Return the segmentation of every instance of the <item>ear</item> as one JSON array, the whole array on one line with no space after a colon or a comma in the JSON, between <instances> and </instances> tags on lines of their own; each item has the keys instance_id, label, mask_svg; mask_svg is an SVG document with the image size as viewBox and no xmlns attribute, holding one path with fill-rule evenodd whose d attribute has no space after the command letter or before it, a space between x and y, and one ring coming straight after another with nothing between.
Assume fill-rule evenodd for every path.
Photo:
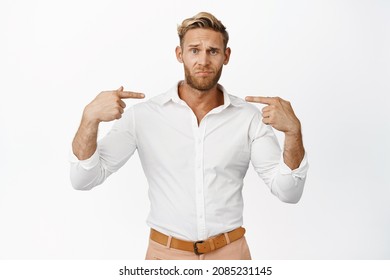
<instances>
[{"instance_id":1,"label":"ear","mask_svg":"<svg viewBox=\"0 0 390 280\"><path fill-rule=\"evenodd\" d=\"M180 46L177 46L175 50L176 54L176 56L177 60L181 63L183 63L182 54L182 50Z\"/></svg>"},{"instance_id":2,"label":"ear","mask_svg":"<svg viewBox=\"0 0 390 280\"><path fill-rule=\"evenodd\" d=\"M227 65L230 59L231 51L232 50L228 47L229 48L226 48L225 52L225 56L224 65Z\"/></svg>"}]
</instances>

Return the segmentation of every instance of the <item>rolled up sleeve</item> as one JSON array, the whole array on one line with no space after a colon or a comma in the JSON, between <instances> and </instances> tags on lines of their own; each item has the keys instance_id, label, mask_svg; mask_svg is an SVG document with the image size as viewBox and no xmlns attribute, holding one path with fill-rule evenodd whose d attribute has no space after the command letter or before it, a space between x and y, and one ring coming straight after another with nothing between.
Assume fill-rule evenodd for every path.
<instances>
[{"instance_id":1,"label":"rolled up sleeve","mask_svg":"<svg viewBox=\"0 0 390 280\"><path fill-rule=\"evenodd\" d=\"M98 185L102 183L111 173L103 168L100 162L99 153L97 149L94 154L88 159L84 160L80 160L70 151L69 159L70 163L70 177L71 183L74 189L79 190L89 190Z\"/></svg>"}]
</instances>

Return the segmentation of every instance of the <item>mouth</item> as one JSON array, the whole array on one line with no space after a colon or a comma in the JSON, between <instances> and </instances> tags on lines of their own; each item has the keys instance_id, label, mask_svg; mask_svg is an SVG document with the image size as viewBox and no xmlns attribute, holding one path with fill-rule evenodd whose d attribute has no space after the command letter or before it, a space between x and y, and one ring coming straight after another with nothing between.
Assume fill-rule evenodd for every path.
<instances>
[{"instance_id":1,"label":"mouth","mask_svg":"<svg viewBox=\"0 0 390 280\"><path fill-rule=\"evenodd\" d=\"M195 72L195 75L198 76L208 76L213 74L213 72L211 71L199 71Z\"/></svg>"}]
</instances>

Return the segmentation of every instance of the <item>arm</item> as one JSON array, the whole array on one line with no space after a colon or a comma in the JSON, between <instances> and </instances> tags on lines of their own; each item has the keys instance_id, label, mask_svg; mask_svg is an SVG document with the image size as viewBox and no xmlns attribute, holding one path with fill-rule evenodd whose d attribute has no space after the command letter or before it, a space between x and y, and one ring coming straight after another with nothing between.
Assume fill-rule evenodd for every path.
<instances>
[{"instance_id":1,"label":"arm","mask_svg":"<svg viewBox=\"0 0 390 280\"><path fill-rule=\"evenodd\" d=\"M291 103L278 97L273 98L267 97L246 97L246 101L253 102L269 105L262 108L263 124L270 125L277 130L284 132L285 136L284 149L283 155L284 161L291 169L296 169L300 165L305 153L303 145L301 130L301 125L292 108Z\"/></svg>"},{"instance_id":2,"label":"arm","mask_svg":"<svg viewBox=\"0 0 390 280\"><path fill-rule=\"evenodd\" d=\"M122 99L125 98L143 98L144 94L123 91L123 86L115 91L106 91L101 93L89 104L85 107L81 123L72 143L72 147L73 155L71 155L71 179L73 187L77 189L89 189L103 182L115 169L114 166L110 168L110 164L114 164L118 157L109 153L117 153L116 149L124 146L114 142L126 140L122 135L127 133L119 129L120 124L113 128L110 137L106 136L102 141L102 148L98 149L97 139L98 127L101 121L110 121L121 118L126 105ZM105 160L105 164L101 163ZM119 160L122 161L121 157Z\"/></svg>"},{"instance_id":3,"label":"arm","mask_svg":"<svg viewBox=\"0 0 390 280\"><path fill-rule=\"evenodd\" d=\"M90 120L84 117L84 113L78 130L73 140L72 145L72 150L75 156L80 160L84 160L89 158L95 153L97 146L97 137L99 122Z\"/></svg>"},{"instance_id":4,"label":"arm","mask_svg":"<svg viewBox=\"0 0 390 280\"><path fill-rule=\"evenodd\" d=\"M259 174L271 189L272 193L276 195L281 200L285 202L294 203L298 202L302 194L308 166L303 145L300 122L294 113L290 103L280 98L251 97L247 97L246 101L261 103L269 105L262 109L262 122L258 121L259 128L255 136L252 145L252 163ZM281 162L280 163L281 152L275 136L270 126L276 129L283 132L285 136L284 149Z\"/></svg>"}]
</instances>

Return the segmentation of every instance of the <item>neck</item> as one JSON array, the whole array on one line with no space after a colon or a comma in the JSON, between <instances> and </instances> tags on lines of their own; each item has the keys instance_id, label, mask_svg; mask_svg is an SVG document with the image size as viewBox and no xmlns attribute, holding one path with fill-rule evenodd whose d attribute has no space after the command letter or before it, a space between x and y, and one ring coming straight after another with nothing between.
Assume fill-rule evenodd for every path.
<instances>
[{"instance_id":1,"label":"neck","mask_svg":"<svg viewBox=\"0 0 390 280\"><path fill-rule=\"evenodd\" d=\"M208 112L217 107L224 104L224 99L222 91L218 89L218 86L216 85L211 89L207 91L203 91L197 90L188 85L185 81L179 84L178 89L179 96L182 100L186 102L188 106L192 109L197 119L198 126L205 115L206 116Z\"/></svg>"},{"instance_id":2,"label":"neck","mask_svg":"<svg viewBox=\"0 0 390 280\"><path fill-rule=\"evenodd\" d=\"M224 103L222 91L218 89L218 87L216 84L212 89L206 91L202 91L195 89L190 86L184 81L179 84L178 89L179 97L186 102L189 107L194 110L198 109L202 109L207 111L207 112L221 105Z\"/></svg>"}]
</instances>

